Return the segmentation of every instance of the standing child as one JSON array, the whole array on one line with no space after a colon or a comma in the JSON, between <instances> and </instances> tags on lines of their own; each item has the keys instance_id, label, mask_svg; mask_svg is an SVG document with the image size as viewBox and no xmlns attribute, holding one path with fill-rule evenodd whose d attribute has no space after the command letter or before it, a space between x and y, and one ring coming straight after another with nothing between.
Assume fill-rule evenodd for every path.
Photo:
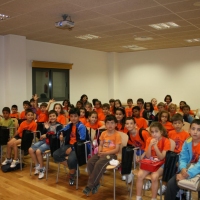
<instances>
[{"instance_id":1,"label":"standing child","mask_svg":"<svg viewBox=\"0 0 200 200\"><path fill-rule=\"evenodd\" d=\"M183 105L183 118L185 122L191 123L192 122L194 118L190 115L190 106L189 105L185 105L184 107Z\"/></svg>"},{"instance_id":2,"label":"standing child","mask_svg":"<svg viewBox=\"0 0 200 200\"><path fill-rule=\"evenodd\" d=\"M162 160L164 160L166 155L166 153L169 149L170 151L170 142L168 138L167 137L167 133L165 129L160 122L154 122L150 125L150 129L151 137L147 139L145 151L145 154L147 158L157 157L157 159ZM149 174L151 175L151 179L152 185L151 189L152 191L152 199L150 200L156 200L158 188L158 179L163 173L163 166L162 166L155 172L151 172L141 169L140 169L138 173L136 187L137 192L136 200L142 200L142 196L141 198L142 193L143 181L145 177Z\"/></svg>"},{"instance_id":3,"label":"standing child","mask_svg":"<svg viewBox=\"0 0 200 200\"><path fill-rule=\"evenodd\" d=\"M134 119L136 123L138 129L139 127L139 129L142 128L146 129L148 125L146 119L145 119L142 117L140 117L140 107L138 106L134 106L132 110Z\"/></svg>"},{"instance_id":4,"label":"standing child","mask_svg":"<svg viewBox=\"0 0 200 200\"><path fill-rule=\"evenodd\" d=\"M117 108L116 108L115 112L115 116L117 120L117 124L116 129L117 130L121 132L127 133L128 131L126 127L125 126L125 118L126 118L125 114L125 110L123 108L119 107Z\"/></svg>"},{"instance_id":5,"label":"standing child","mask_svg":"<svg viewBox=\"0 0 200 200\"><path fill-rule=\"evenodd\" d=\"M79 119L85 126L87 122L86 113L86 109L84 108L80 108L80 115Z\"/></svg>"},{"instance_id":6,"label":"standing child","mask_svg":"<svg viewBox=\"0 0 200 200\"><path fill-rule=\"evenodd\" d=\"M49 122L45 122L44 125L44 131L40 138L40 140L29 148L29 153L32 159L35 164L35 170L34 175L35 175L39 174L38 178L41 179L44 177L45 169L43 161L43 157L42 154L46 151L50 149L49 141L47 137L48 132L54 133L55 134L60 130L62 129L62 125L56 121L57 117L57 112L53 110L50 110L48 114L49 118Z\"/></svg>"},{"instance_id":7,"label":"standing child","mask_svg":"<svg viewBox=\"0 0 200 200\"><path fill-rule=\"evenodd\" d=\"M110 99L109 101L110 107L110 113L114 115L114 114L115 100L114 99Z\"/></svg>"},{"instance_id":8,"label":"standing child","mask_svg":"<svg viewBox=\"0 0 200 200\"><path fill-rule=\"evenodd\" d=\"M26 109L26 113L25 114L26 120L21 123L16 133L12 139L7 143L7 156L5 160L2 164L3 165L7 165L5 164L11 163L10 167L12 168L16 167L16 165L20 162L18 158L18 145L21 144L22 134L24 130L28 130L34 132L37 130L37 125L34 120L34 111L33 113L32 109ZM11 154L12 148L14 151L14 158L12 161Z\"/></svg>"},{"instance_id":9,"label":"standing child","mask_svg":"<svg viewBox=\"0 0 200 200\"><path fill-rule=\"evenodd\" d=\"M170 123L170 117L169 112L168 112L164 110L165 111L161 111L159 115L159 122L164 126L167 131L167 133L172 130L174 130L174 126L173 128L171 121Z\"/></svg>"},{"instance_id":10,"label":"standing child","mask_svg":"<svg viewBox=\"0 0 200 200\"><path fill-rule=\"evenodd\" d=\"M151 121L155 121L155 117L156 113L155 114L154 108L151 102L145 102L144 107L145 111L146 111L143 116L147 121L148 119L148 125L149 125L153 122Z\"/></svg>"},{"instance_id":11,"label":"standing child","mask_svg":"<svg viewBox=\"0 0 200 200\"><path fill-rule=\"evenodd\" d=\"M171 95L166 95L164 99L164 102L166 102L165 105L165 109L167 112L168 108L168 107L172 101L172 99Z\"/></svg>"},{"instance_id":12,"label":"standing child","mask_svg":"<svg viewBox=\"0 0 200 200\"><path fill-rule=\"evenodd\" d=\"M11 118L14 118L19 119L20 113L18 111L18 106L16 105L12 105L11 109L12 113L10 115Z\"/></svg>"},{"instance_id":13,"label":"standing child","mask_svg":"<svg viewBox=\"0 0 200 200\"><path fill-rule=\"evenodd\" d=\"M87 195L87 197L92 190L92 194L98 193L97 192L100 186L100 180L102 176L106 169L106 167L109 163L110 160L115 159L117 158L116 154L119 152L121 143L122 143L120 134L115 130L115 128L117 124L117 119L112 115L107 115L105 121L106 128L107 130L103 132L102 133L100 137L100 144L98 150L99 150L98 154L95 155L90 158L87 164L87 168L89 176L87 185L83 191L83 193Z\"/></svg>"},{"instance_id":14,"label":"standing child","mask_svg":"<svg viewBox=\"0 0 200 200\"><path fill-rule=\"evenodd\" d=\"M99 121L98 120L98 115L96 111L91 111L93 112L90 112L88 117L88 121L85 126L88 128L93 128L91 129L97 130L99 128L104 128L104 126L103 122Z\"/></svg>"},{"instance_id":15,"label":"standing child","mask_svg":"<svg viewBox=\"0 0 200 200\"><path fill-rule=\"evenodd\" d=\"M192 121L190 128L190 133L191 137L190 137L184 142L181 153L180 152L179 163L179 173L174 176L169 180L167 185L167 189L165 193L165 200L174 200L176 199L176 195L179 189L180 189L177 184L177 180L178 181L185 179L192 178L199 174L200 174L200 125L200 119L196 119ZM195 165L189 169L187 169L187 166L191 163Z\"/></svg>"},{"instance_id":16,"label":"standing child","mask_svg":"<svg viewBox=\"0 0 200 200\"><path fill-rule=\"evenodd\" d=\"M63 125L66 125L67 124L67 120L64 114L63 108L61 104L59 103L55 103L53 109L54 110L56 111L58 115L57 119L57 123L58 122Z\"/></svg>"},{"instance_id":17,"label":"standing child","mask_svg":"<svg viewBox=\"0 0 200 200\"><path fill-rule=\"evenodd\" d=\"M127 99L127 103L128 105L125 109L126 117L131 117L132 115L133 101L132 99Z\"/></svg>"}]
</instances>

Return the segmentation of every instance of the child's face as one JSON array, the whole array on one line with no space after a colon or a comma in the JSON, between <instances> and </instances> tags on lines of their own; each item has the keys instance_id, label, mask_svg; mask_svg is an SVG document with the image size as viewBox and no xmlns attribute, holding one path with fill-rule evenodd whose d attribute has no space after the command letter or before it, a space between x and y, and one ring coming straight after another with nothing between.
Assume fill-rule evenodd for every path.
<instances>
[{"instance_id":1,"label":"child's face","mask_svg":"<svg viewBox=\"0 0 200 200\"><path fill-rule=\"evenodd\" d=\"M133 120L126 120L125 127L126 127L128 131L134 131L136 129L136 125Z\"/></svg>"},{"instance_id":2,"label":"child's face","mask_svg":"<svg viewBox=\"0 0 200 200\"><path fill-rule=\"evenodd\" d=\"M34 118L34 114L32 112L28 112L26 115L26 117L27 121L31 122Z\"/></svg>"},{"instance_id":3,"label":"child's face","mask_svg":"<svg viewBox=\"0 0 200 200\"><path fill-rule=\"evenodd\" d=\"M114 106L115 104L115 108L117 108L121 106L119 102L120 101L115 101Z\"/></svg>"},{"instance_id":4,"label":"child's face","mask_svg":"<svg viewBox=\"0 0 200 200\"><path fill-rule=\"evenodd\" d=\"M91 112L92 111L92 107L88 105L86 105L85 108L88 112Z\"/></svg>"},{"instance_id":5,"label":"child's face","mask_svg":"<svg viewBox=\"0 0 200 200\"><path fill-rule=\"evenodd\" d=\"M61 106L60 105L56 105L54 109L59 115L61 111Z\"/></svg>"},{"instance_id":6,"label":"child's face","mask_svg":"<svg viewBox=\"0 0 200 200\"><path fill-rule=\"evenodd\" d=\"M116 102L111 102L109 103L111 107L114 107L115 103Z\"/></svg>"},{"instance_id":7,"label":"child's face","mask_svg":"<svg viewBox=\"0 0 200 200\"><path fill-rule=\"evenodd\" d=\"M86 102L88 99L87 95L86 97L85 95L82 100L84 102Z\"/></svg>"},{"instance_id":8,"label":"child's face","mask_svg":"<svg viewBox=\"0 0 200 200\"><path fill-rule=\"evenodd\" d=\"M76 107L80 109L82 106L82 105L79 101L76 105Z\"/></svg>"},{"instance_id":9,"label":"child's face","mask_svg":"<svg viewBox=\"0 0 200 200\"><path fill-rule=\"evenodd\" d=\"M190 110L188 109L190 108L183 108L183 111L184 115L189 115Z\"/></svg>"},{"instance_id":10,"label":"child's face","mask_svg":"<svg viewBox=\"0 0 200 200\"><path fill-rule=\"evenodd\" d=\"M70 120L72 124L77 124L79 120L79 118L78 114L70 114Z\"/></svg>"},{"instance_id":11,"label":"child's face","mask_svg":"<svg viewBox=\"0 0 200 200\"><path fill-rule=\"evenodd\" d=\"M183 122L179 120L178 121L174 121L172 124L174 128L176 131L176 132L180 132L181 131L183 126Z\"/></svg>"},{"instance_id":12,"label":"child's face","mask_svg":"<svg viewBox=\"0 0 200 200\"><path fill-rule=\"evenodd\" d=\"M179 106L180 106L181 109L184 105L185 107L185 103L184 102L180 102Z\"/></svg>"},{"instance_id":13,"label":"child's face","mask_svg":"<svg viewBox=\"0 0 200 200\"><path fill-rule=\"evenodd\" d=\"M157 100L156 99L152 99L152 102L151 102L153 106L156 106L157 104Z\"/></svg>"},{"instance_id":14,"label":"child's face","mask_svg":"<svg viewBox=\"0 0 200 200\"><path fill-rule=\"evenodd\" d=\"M29 108L31 107L27 104L23 104L24 111L25 110Z\"/></svg>"},{"instance_id":15,"label":"child's face","mask_svg":"<svg viewBox=\"0 0 200 200\"><path fill-rule=\"evenodd\" d=\"M85 117L85 110L82 110L81 108L80 113L80 117Z\"/></svg>"},{"instance_id":16,"label":"child's face","mask_svg":"<svg viewBox=\"0 0 200 200\"><path fill-rule=\"evenodd\" d=\"M156 139L158 139L162 136L162 132L157 128L159 127L151 127L150 132L152 137Z\"/></svg>"},{"instance_id":17,"label":"child's face","mask_svg":"<svg viewBox=\"0 0 200 200\"><path fill-rule=\"evenodd\" d=\"M162 123L166 123L168 119L168 114L167 113L163 113L161 116L161 121Z\"/></svg>"},{"instance_id":18,"label":"child's face","mask_svg":"<svg viewBox=\"0 0 200 200\"><path fill-rule=\"evenodd\" d=\"M189 131L191 136L193 140L200 141L200 125L193 123L191 126L190 131Z\"/></svg>"},{"instance_id":19,"label":"child's face","mask_svg":"<svg viewBox=\"0 0 200 200\"><path fill-rule=\"evenodd\" d=\"M57 118L56 114L53 113L49 115L49 122L54 123L56 122Z\"/></svg>"},{"instance_id":20,"label":"child's face","mask_svg":"<svg viewBox=\"0 0 200 200\"><path fill-rule=\"evenodd\" d=\"M95 102L95 108L97 108L97 109L101 107L100 103L99 102Z\"/></svg>"},{"instance_id":21,"label":"child's face","mask_svg":"<svg viewBox=\"0 0 200 200\"><path fill-rule=\"evenodd\" d=\"M166 97L165 101L168 105L171 101L170 97Z\"/></svg>"},{"instance_id":22,"label":"child's face","mask_svg":"<svg viewBox=\"0 0 200 200\"><path fill-rule=\"evenodd\" d=\"M122 122L120 121L122 120L124 116L122 112L119 110L117 110L115 114L115 116L118 122Z\"/></svg>"},{"instance_id":23,"label":"child's face","mask_svg":"<svg viewBox=\"0 0 200 200\"><path fill-rule=\"evenodd\" d=\"M150 107L151 109L150 104L146 104L146 110L149 111L150 111Z\"/></svg>"},{"instance_id":24,"label":"child's face","mask_svg":"<svg viewBox=\"0 0 200 200\"><path fill-rule=\"evenodd\" d=\"M102 108L104 115L109 115L110 114L110 110L106 107L104 107Z\"/></svg>"},{"instance_id":25,"label":"child's face","mask_svg":"<svg viewBox=\"0 0 200 200\"><path fill-rule=\"evenodd\" d=\"M141 102L137 102L137 106L141 107L139 108L142 109L143 107L143 103Z\"/></svg>"},{"instance_id":26,"label":"child's face","mask_svg":"<svg viewBox=\"0 0 200 200\"><path fill-rule=\"evenodd\" d=\"M30 103L32 107L35 105L35 101L31 101Z\"/></svg>"},{"instance_id":27,"label":"child's face","mask_svg":"<svg viewBox=\"0 0 200 200\"><path fill-rule=\"evenodd\" d=\"M3 111L3 115L4 119L7 119L5 120L9 119L10 113L7 111Z\"/></svg>"},{"instance_id":28,"label":"child's face","mask_svg":"<svg viewBox=\"0 0 200 200\"><path fill-rule=\"evenodd\" d=\"M160 112L165 110L164 106L158 106L158 111Z\"/></svg>"},{"instance_id":29,"label":"child's face","mask_svg":"<svg viewBox=\"0 0 200 200\"><path fill-rule=\"evenodd\" d=\"M136 109L132 109L134 110L131 112L133 112L133 116L137 118L141 117L140 116L140 111Z\"/></svg>"},{"instance_id":30,"label":"child's face","mask_svg":"<svg viewBox=\"0 0 200 200\"><path fill-rule=\"evenodd\" d=\"M108 131L112 131L116 129L115 128L117 125L114 120L110 120L112 121L107 121L105 124L105 126Z\"/></svg>"},{"instance_id":31,"label":"child's face","mask_svg":"<svg viewBox=\"0 0 200 200\"><path fill-rule=\"evenodd\" d=\"M18 109L16 108L11 108L11 110L13 114L17 113Z\"/></svg>"},{"instance_id":32,"label":"child's face","mask_svg":"<svg viewBox=\"0 0 200 200\"><path fill-rule=\"evenodd\" d=\"M41 106L40 108L41 112L44 112L42 113L46 112L46 107L45 106Z\"/></svg>"},{"instance_id":33,"label":"child's face","mask_svg":"<svg viewBox=\"0 0 200 200\"><path fill-rule=\"evenodd\" d=\"M176 107L175 106L171 106L169 110L171 113L175 113L176 111Z\"/></svg>"},{"instance_id":34,"label":"child's face","mask_svg":"<svg viewBox=\"0 0 200 200\"><path fill-rule=\"evenodd\" d=\"M96 123L98 118L97 115L98 114L92 114L89 118L89 120L91 124L95 124Z\"/></svg>"},{"instance_id":35,"label":"child's face","mask_svg":"<svg viewBox=\"0 0 200 200\"><path fill-rule=\"evenodd\" d=\"M67 107L68 106L68 102L66 100L64 103L64 107Z\"/></svg>"},{"instance_id":36,"label":"child's face","mask_svg":"<svg viewBox=\"0 0 200 200\"><path fill-rule=\"evenodd\" d=\"M133 104L131 101L126 103L129 105L127 106L131 108Z\"/></svg>"}]
</instances>

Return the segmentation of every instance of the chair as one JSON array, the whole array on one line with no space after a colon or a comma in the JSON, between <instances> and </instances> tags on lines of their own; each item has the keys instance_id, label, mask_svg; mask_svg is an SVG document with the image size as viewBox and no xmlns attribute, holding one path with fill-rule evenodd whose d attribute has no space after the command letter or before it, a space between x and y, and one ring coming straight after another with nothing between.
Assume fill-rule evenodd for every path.
<instances>
[{"instance_id":1,"label":"chair","mask_svg":"<svg viewBox=\"0 0 200 200\"><path fill-rule=\"evenodd\" d=\"M189 132L190 127L190 123L186 122L185 121L182 129L187 132Z\"/></svg>"},{"instance_id":2,"label":"chair","mask_svg":"<svg viewBox=\"0 0 200 200\"><path fill-rule=\"evenodd\" d=\"M138 175L139 169L136 169L132 171L133 175L133 178L131 183L130 196L130 200L132 197L132 193L133 185L134 177ZM161 190L160 195L160 200L162 200L162 176L160 176L158 180L159 180L160 184L160 192ZM175 147L175 143L172 139L168 139L170 140L170 146L171 146L170 150L173 151L174 151ZM146 181L150 181L151 179L151 175L149 174L145 177L144 181L145 179L145 184L146 182ZM145 189L144 192L143 194L145 194Z\"/></svg>"}]
</instances>

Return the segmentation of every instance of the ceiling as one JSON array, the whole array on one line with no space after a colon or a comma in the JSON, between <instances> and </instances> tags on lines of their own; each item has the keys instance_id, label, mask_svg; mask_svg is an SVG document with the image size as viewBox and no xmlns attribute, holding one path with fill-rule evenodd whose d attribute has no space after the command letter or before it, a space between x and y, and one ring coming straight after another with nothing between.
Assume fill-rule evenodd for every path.
<instances>
[{"instance_id":1,"label":"ceiling","mask_svg":"<svg viewBox=\"0 0 200 200\"><path fill-rule=\"evenodd\" d=\"M127 45L135 45L146 48L148 50L173 48L195 46L200 46L200 42L189 43L185 41L187 39L200 38L200 1L196 0L0 0L0 13L10 15L9 19L0 21L0 35L14 34L24 36L30 40L40 41L83 48L109 52L130 52L134 51L123 47ZM61 20L63 14L68 14L75 23L75 27L71 31L55 28L54 23ZM162 30L157 30L149 26L151 24L162 23L164 22L174 22L180 26L179 28L166 29ZM102 38L90 40L81 40L75 36L90 34L99 36ZM154 40L144 41L136 41L135 37L152 37Z\"/></svg>"}]
</instances>

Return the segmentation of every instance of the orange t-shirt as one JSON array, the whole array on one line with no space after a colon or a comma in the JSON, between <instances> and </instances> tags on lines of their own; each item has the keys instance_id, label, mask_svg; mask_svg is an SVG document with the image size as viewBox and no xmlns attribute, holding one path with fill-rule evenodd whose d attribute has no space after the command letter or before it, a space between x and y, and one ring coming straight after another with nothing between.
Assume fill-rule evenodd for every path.
<instances>
[{"instance_id":1,"label":"orange t-shirt","mask_svg":"<svg viewBox=\"0 0 200 200\"><path fill-rule=\"evenodd\" d=\"M102 114L103 112L102 108L96 108L94 109L98 114L98 116L101 112Z\"/></svg>"},{"instance_id":2,"label":"orange t-shirt","mask_svg":"<svg viewBox=\"0 0 200 200\"><path fill-rule=\"evenodd\" d=\"M115 149L116 147L116 145L121 144L122 140L121 142L121 137L119 133L117 132L114 133L110 135L108 135L107 131L106 131L102 132L102 133L100 137L100 141L103 141L103 145L102 152L108 152Z\"/></svg>"},{"instance_id":3,"label":"orange t-shirt","mask_svg":"<svg viewBox=\"0 0 200 200\"><path fill-rule=\"evenodd\" d=\"M103 126L103 123L100 121L98 121L94 124L90 124L90 122L87 122L85 125L86 127L91 128L95 130L96 130L102 126Z\"/></svg>"},{"instance_id":4,"label":"orange t-shirt","mask_svg":"<svg viewBox=\"0 0 200 200\"><path fill-rule=\"evenodd\" d=\"M132 107L130 108L131 107L126 107L125 109L126 117L131 117L132 115Z\"/></svg>"},{"instance_id":5,"label":"orange t-shirt","mask_svg":"<svg viewBox=\"0 0 200 200\"><path fill-rule=\"evenodd\" d=\"M25 115L25 111L23 111L20 113L20 117L18 118L22 119L26 119Z\"/></svg>"},{"instance_id":6,"label":"orange t-shirt","mask_svg":"<svg viewBox=\"0 0 200 200\"><path fill-rule=\"evenodd\" d=\"M116 127L118 131L126 133L129 131L127 129L124 124L124 128L122 128L122 124L121 123L117 123L117 127Z\"/></svg>"},{"instance_id":7,"label":"orange t-shirt","mask_svg":"<svg viewBox=\"0 0 200 200\"><path fill-rule=\"evenodd\" d=\"M144 109L141 109L140 112L140 117L144 117L143 116Z\"/></svg>"},{"instance_id":8,"label":"orange t-shirt","mask_svg":"<svg viewBox=\"0 0 200 200\"><path fill-rule=\"evenodd\" d=\"M137 127L137 132L135 136L130 133L130 135L129 133L130 139L128 140L128 144L129 144L135 147L139 147L141 150L145 150L146 142L147 140L150 136L149 132L145 130L142 130L142 134L144 141L140 138L139 134L139 130Z\"/></svg>"},{"instance_id":9,"label":"orange t-shirt","mask_svg":"<svg viewBox=\"0 0 200 200\"><path fill-rule=\"evenodd\" d=\"M181 152L183 144L184 144L185 140L189 137L189 133L183 130L181 132L177 132L174 130L173 130L169 132L168 135L170 139L174 140L176 145L174 151L174 152L179 153Z\"/></svg>"},{"instance_id":10,"label":"orange t-shirt","mask_svg":"<svg viewBox=\"0 0 200 200\"><path fill-rule=\"evenodd\" d=\"M49 113L45 112L46 113L40 112L37 119L37 122L47 122L48 120L48 114Z\"/></svg>"},{"instance_id":11,"label":"orange t-shirt","mask_svg":"<svg viewBox=\"0 0 200 200\"><path fill-rule=\"evenodd\" d=\"M160 151L163 152L161 151L166 151L170 150L170 145L171 147L169 139L167 138L162 137L159 141L157 145ZM146 153L150 144L151 139L154 139L151 137L149 137L146 142L145 152L146 150ZM151 148L151 155L152 157L157 156L156 153L156 152L153 146Z\"/></svg>"},{"instance_id":12,"label":"orange t-shirt","mask_svg":"<svg viewBox=\"0 0 200 200\"><path fill-rule=\"evenodd\" d=\"M69 144L74 145L72 144L76 143L77 139L76 141L76 125L73 125L72 127L72 131L71 131Z\"/></svg>"},{"instance_id":13,"label":"orange t-shirt","mask_svg":"<svg viewBox=\"0 0 200 200\"><path fill-rule=\"evenodd\" d=\"M104 113L100 113L99 115L98 113L98 120L100 121L104 121L106 116L105 117Z\"/></svg>"},{"instance_id":14,"label":"orange t-shirt","mask_svg":"<svg viewBox=\"0 0 200 200\"><path fill-rule=\"evenodd\" d=\"M158 107L156 106L154 106L154 110L157 111L158 111Z\"/></svg>"},{"instance_id":15,"label":"orange t-shirt","mask_svg":"<svg viewBox=\"0 0 200 200\"><path fill-rule=\"evenodd\" d=\"M87 123L87 119L84 117L79 117L79 121L80 121L85 125Z\"/></svg>"},{"instance_id":16,"label":"orange t-shirt","mask_svg":"<svg viewBox=\"0 0 200 200\"><path fill-rule=\"evenodd\" d=\"M61 115L63 114L59 115L57 118L57 122L58 122L63 125L66 125L66 119L65 115Z\"/></svg>"},{"instance_id":17,"label":"orange t-shirt","mask_svg":"<svg viewBox=\"0 0 200 200\"><path fill-rule=\"evenodd\" d=\"M19 119L20 114L18 113L12 113L11 112L10 117L13 118Z\"/></svg>"},{"instance_id":18,"label":"orange t-shirt","mask_svg":"<svg viewBox=\"0 0 200 200\"><path fill-rule=\"evenodd\" d=\"M28 130L33 131L33 132L37 130L37 125L35 121L34 120L29 123L26 121L28 120L24 121L20 124L20 125L17 131L19 135L19 137L22 137L22 134L24 130Z\"/></svg>"},{"instance_id":19,"label":"orange t-shirt","mask_svg":"<svg viewBox=\"0 0 200 200\"><path fill-rule=\"evenodd\" d=\"M171 122L168 121L164 124L162 124L165 128L167 131L168 132L174 130L174 127L173 127Z\"/></svg>"},{"instance_id":20,"label":"orange t-shirt","mask_svg":"<svg viewBox=\"0 0 200 200\"><path fill-rule=\"evenodd\" d=\"M137 128L140 128L138 129L142 128L146 129L148 125L147 126L147 122L144 118L140 117L141 118L134 118L137 126Z\"/></svg>"},{"instance_id":21,"label":"orange t-shirt","mask_svg":"<svg viewBox=\"0 0 200 200\"><path fill-rule=\"evenodd\" d=\"M110 107L110 112L113 116L114 114L114 107Z\"/></svg>"},{"instance_id":22,"label":"orange t-shirt","mask_svg":"<svg viewBox=\"0 0 200 200\"><path fill-rule=\"evenodd\" d=\"M197 163L199 159L200 153L200 143L198 143L195 147L193 143L192 146L192 154L193 154L192 158L191 163Z\"/></svg>"}]
</instances>

